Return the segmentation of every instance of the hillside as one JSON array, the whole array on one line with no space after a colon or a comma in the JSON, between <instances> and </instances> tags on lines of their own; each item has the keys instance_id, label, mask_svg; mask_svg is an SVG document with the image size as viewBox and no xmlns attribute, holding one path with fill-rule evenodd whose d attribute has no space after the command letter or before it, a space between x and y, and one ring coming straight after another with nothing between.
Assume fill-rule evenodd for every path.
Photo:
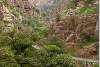
<instances>
[{"instance_id":1,"label":"hillside","mask_svg":"<svg viewBox=\"0 0 100 67\"><path fill-rule=\"evenodd\" d=\"M0 0L0 67L98 67L99 63L98 64L99 53L98 55L99 49L99 45L98 41L99 41L98 35L99 29L98 17L99 12L98 7L98 0Z\"/></svg>"}]
</instances>

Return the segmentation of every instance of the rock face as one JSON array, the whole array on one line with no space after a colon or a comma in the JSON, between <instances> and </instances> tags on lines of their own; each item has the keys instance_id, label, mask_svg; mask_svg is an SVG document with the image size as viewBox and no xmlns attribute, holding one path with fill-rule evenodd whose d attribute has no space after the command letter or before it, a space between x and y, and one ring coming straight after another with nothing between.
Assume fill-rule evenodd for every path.
<instances>
[{"instance_id":1,"label":"rock face","mask_svg":"<svg viewBox=\"0 0 100 67\"><path fill-rule=\"evenodd\" d=\"M54 4L52 9L50 13L51 16L55 16L59 14L60 12L64 10L65 6L65 5L69 3L69 0L54 0Z\"/></svg>"},{"instance_id":2,"label":"rock face","mask_svg":"<svg viewBox=\"0 0 100 67\"><path fill-rule=\"evenodd\" d=\"M34 6L35 7L39 9L41 13L46 13L47 15L54 16L56 15L64 9L64 7L68 1L69 0L8 0L9 2L10 3L14 5L20 9L17 9L24 12L22 13L29 14L27 15L32 16L33 13L34 15L33 11Z\"/></svg>"},{"instance_id":3,"label":"rock face","mask_svg":"<svg viewBox=\"0 0 100 67\"><path fill-rule=\"evenodd\" d=\"M39 14L37 10L39 10L35 8L34 9L35 5L33 2L35 1L31 0L7 0L7 4L3 3L5 2L0 2L0 23L1 23L0 27L2 27L2 29L4 32L11 31L14 27L16 20L18 19L22 20L23 16L25 17L25 16L29 17L27 16L38 16ZM20 17L17 17L15 13L18 12L18 16ZM13 10L10 6L13 6L14 8ZM16 10L16 12L11 12L15 10Z\"/></svg>"},{"instance_id":4,"label":"rock face","mask_svg":"<svg viewBox=\"0 0 100 67\"><path fill-rule=\"evenodd\" d=\"M80 34L85 32L89 34L95 34L96 32L97 27L96 29L97 25L96 27L98 20L98 16L94 14L93 15L81 16L68 16L65 18L59 21L52 25L54 26L52 26L53 32L51 32L60 38L65 42L67 46L69 46L73 47L77 45L77 44L80 40Z\"/></svg>"},{"instance_id":5,"label":"rock face","mask_svg":"<svg viewBox=\"0 0 100 67\"><path fill-rule=\"evenodd\" d=\"M14 28L14 24L15 16L11 13L9 11L7 7L4 7L6 6L2 3L0 3L0 21L2 25L2 30L5 32L12 30Z\"/></svg>"},{"instance_id":6,"label":"rock face","mask_svg":"<svg viewBox=\"0 0 100 67\"><path fill-rule=\"evenodd\" d=\"M14 5L14 6L18 8L17 10L21 11L25 14L28 14L26 15L32 16L33 12L32 10L33 10L32 0L9 0L10 3Z\"/></svg>"},{"instance_id":7,"label":"rock face","mask_svg":"<svg viewBox=\"0 0 100 67\"><path fill-rule=\"evenodd\" d=\"M67 4L65 3L68 3L68 0L34 0L36 1L36 5L40 10L42 13L45 13L50 16L55 16L65 8L63 7Z\"/></svg>"}]
</instances>

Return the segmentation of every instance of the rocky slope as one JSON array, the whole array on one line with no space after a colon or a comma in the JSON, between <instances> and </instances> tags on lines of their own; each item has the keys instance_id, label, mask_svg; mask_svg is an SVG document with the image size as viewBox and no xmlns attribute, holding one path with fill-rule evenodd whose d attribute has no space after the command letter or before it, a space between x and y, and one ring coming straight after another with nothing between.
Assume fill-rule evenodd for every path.
<instances>
[{"instance_id":1,"label":"rocky slope","mask_svg":"<svg viewBox=\"0 0 100 67\"><path fill-rule=\"evenodd\" d=\"M54 26L52 27L55 32L56 36L57 35L62 39L68 43L68 42L71 43L72 43L73 40L74 43L78 41L75 40L80 39L79 37L81 33L86 32L90 34L94 34L98 31L96 27L98 27L96 25L98 22L98 16L96 15L88 15L84 16L65 16L67 17L59 21L52 25Z\"/></svg>"},{"instance_id":2,"label":"rocky slope","mask_svg":"<svg viewBox=\"0 0 100 67\"><path fill-rule=\"evenodd\" d=\"M6 32L12 30L14 27L15 16L13 15L3 3L0 3L0 18L1 20L0 21L2 25L1 27L2 31Z\"/></svg>"},{"instance_id":3,"label":"rocky slope","mask_svg":"<svg viewBox=\"0 0 100 67\"><path fill-rule=\"evenodd\" d=\"M17 24L19 24L16 22L22 22L23 19L30 16L30 17L34 17L39 16L38 9L34 8L36 6L32 3L30 3L34 1L32 0L4 0L6 1L3 0L1 1L0 2L0 21L2 25L0 27L3 27L1 29L5 32L13 30L16 25Z\"/></svg>"}]
</instances>

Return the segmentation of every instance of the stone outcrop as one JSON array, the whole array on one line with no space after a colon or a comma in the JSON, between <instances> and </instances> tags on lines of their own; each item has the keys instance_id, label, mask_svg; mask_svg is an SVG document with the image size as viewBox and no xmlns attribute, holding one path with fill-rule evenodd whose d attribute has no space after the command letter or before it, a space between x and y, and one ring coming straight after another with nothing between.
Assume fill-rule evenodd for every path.
<instances>
[{"instance_id":1,"label":"stone outcrop","mask_svg":"<svg viewBox=\"0 0 100 67\"><path fill-rule=\"evenodd\" d=\"M2 25L3 26L0 25L0 29L2 26L2 29L4 32L11 31L13 28L14 30L14 25L16 24L16 20L20 21L21 23L22 19L22 18L29 17L29 16L33 17L34 16L35 17L40 16L38 12L38 9L34 8L36 6L33 4L33 0L7 0L6 3L5 3L1 1L0 4L0 22ZM14 9L10 8L13 7L14 7ZM14 12L15 11L17 12Z\"/></svg>"},{"instance_id":2,"label":"stone outcrop","mask_svg":"<svg viewBox=\"0 0 100 67\"><path fill-rule=\"evenodd\" d=\"M6 6L2 3L0 3L0 21L2 25L2 31L7 32L7 31L11 31L14 27L14 23L15 17L8 9L9 8L5 7Z\"/></svg>"},{"instance_id":3,"label":"stone outcrop","mask_svg":"<svg viewBox=\"0 0 100 67\"><path fill-rule=\"evenodd\" d=\"M33 16L34 15L35 16L40 14L37 14L36 10L35 1L33 0L9 0L9 2L15 6L19 12L21 12L25 15L29 16ZM35 6L35 10L34 8Z\"/></svg>"},{"instance_id":4,"label":"stone outcrop","mask_svg":"<svg viewBox=\"0 0 100 67\"><path fill-rule=\"evenodd\" d=\"M98 20L98 16L95 14L91 15L88 15L84 16L86 15L82 16L65 16L67 17L53 24L52 28L50 28L54 31L52 33L59 37L60 38L66 43L67 47L69 46L73 46L73 47L77 45L77 44L80 40L80 34L85 32L89 34L95 34L97 30L98 25L97 27L98 23L97 25Z\"/></svg>"}]
</instances>

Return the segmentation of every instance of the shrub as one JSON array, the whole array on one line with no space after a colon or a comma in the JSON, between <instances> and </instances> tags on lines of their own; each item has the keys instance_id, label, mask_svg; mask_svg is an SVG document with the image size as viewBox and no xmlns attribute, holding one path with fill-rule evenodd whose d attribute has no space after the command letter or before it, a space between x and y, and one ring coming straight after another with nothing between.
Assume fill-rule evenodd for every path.
<instances>
[{"instance_id":1,"label":"shrub","mask_svg":"<svg viewBox=\"0 0 100 67\"><path fill-rule=\"evenodd\" d=\"M85 6L87 7L82 7L79 12L79 14L93 14L98 13L98 7L97 6L95 7L89 7Z\"/></svg>"},{"instance_id":2,"label":"shrub","mask_svg":"<svg viewBox=\"0 0 100 67\"><path fill-rule=\"evenodd\" d=\"M31 37L26 34L22 33L16 33L16 34L11 44L13 50L16 50L18 54L22 53L25 49L32 46L33 42L30 38Z\"/></svg>"},{"instance_id":3,"label":"shrub","mask_svg":"<svg viewBox=\"0 0 100 67\"><path fill-rule=\"evenodd\" d=\"M61 55L58 55L54 57L51 59L50 60L49 67L67 67L65 66L75 67L74 59L73 61L72 58L70 55L63 54L59 54Z\"/></svg>"},{"instance_id":4,"label":"shrub","mask_svg":"<svg viewBox=\"0 0 100 67\"><path fill-rule=\"evenodd\" d=\"M20 65L18 64L14 58L14 52L12 51L10 47L4 47L0 48L0 67L20 67Z\"/></svg>"}]
</instances>

